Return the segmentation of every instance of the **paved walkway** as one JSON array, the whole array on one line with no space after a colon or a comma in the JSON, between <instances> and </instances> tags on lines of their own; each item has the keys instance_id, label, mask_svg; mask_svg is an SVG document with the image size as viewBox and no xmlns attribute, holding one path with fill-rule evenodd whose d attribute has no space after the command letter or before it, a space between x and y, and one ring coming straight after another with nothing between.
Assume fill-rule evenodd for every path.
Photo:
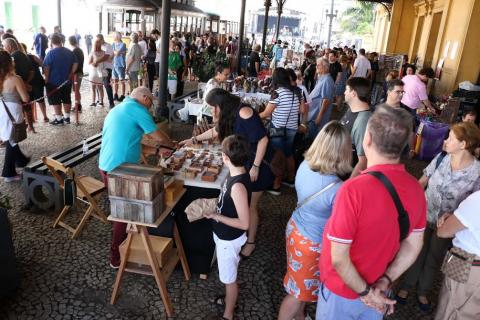
<instances>
[{"instance_id":1,"label":"paved walkway","mask_svg":"<svg viewBox=\"0 0 480 320\"><path fill-rule=\"evenodd\" d=\"M22 284L16 295L0 302L0 319L166 319L164 308L153 277L126 274L120 290L119 300L115 306L110 305L109 301L116 272L109 267L109 246L111 238L111 226L91 220L80 237L72 241L67 230L51 228L55 217L52 212L27 211L23 208L24 202L20 183L6 184L1 182L0 192L12 197L14 208L8 213L13 227L15 248L22 274ZM260 205L260 224L258 234L257 248L251 259L241 262L239 273L240 293L237 319L275 319L283 294L282 283L285 267L284 240L284 229L296 202L294 189L283 188L281 198L265 194ZM201 280L195 274L189 282L185 282L180 269L175 270L168 284L169 290L175 311L175 319L216 319L217 309L208 301L224 289L219 281L216 266L207 280ZM27 141L21 143L21 148L35 159L76 143L100 131L107 108L84 107L80 125L67 125L63 127L54 127L37 123L37 133L30 135ZM432 319L432 316L423 316L412 301L411 306L401 307L390 319ZM80 173L98 177L96 157L75 169ZM179 139L189 136L192 127L186 125L175 125L172 132L173 137ZM424 163L411 162L409 168L418 175ZM100 202L107 209L107 199L105 194ZM314 318L314 306L309 306L308 311ZM82 101L86 107L90 102L88 96ZM78 219L78 215L72 214L72 219Z\"/></svg>"}]
</instances>

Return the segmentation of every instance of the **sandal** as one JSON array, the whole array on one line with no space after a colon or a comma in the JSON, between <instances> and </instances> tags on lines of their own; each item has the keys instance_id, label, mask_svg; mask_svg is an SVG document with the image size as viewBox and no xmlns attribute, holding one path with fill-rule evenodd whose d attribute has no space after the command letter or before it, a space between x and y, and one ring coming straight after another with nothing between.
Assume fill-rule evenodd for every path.
<instances>
[{"instance_id":1,"label":"sandal","mask_svg":"<svg viewBox=\"0 0 480 320\"><path fill-rule=\"evenodd\" d=\"M408 293L407 291L402 289L403 290L399 290L395 296L395 300L401 305L406 305L408 300ZM400 294L401 293L406 293L406 294L403 298ZM405 292L402 292L403 291Z\"/></svg>"},{"instance_id":2,"label":"sandal","mask_svg":"<svg viewBox=\"0 0 480 320\"><path fill-rule=\"evenodd\" d=\"M239 254L242 260L246 260L250 258L253 254L256 248L256 243L254 242L249 242L247 241L244 246L248 244L250 245L254 245L255 246L253 250L251 251L250 255L244 255L241 251Z\"/></svg>"},{"instance_id":3,"label":"sandal","mask_svg":"<svg viewBox=\"0 0 480 320\"><path fill-rule=\"evenodd\" d=\"M212 304L220 308L224 309L225 307L225 295L220 295L211 300L211 302ZM234 310L238 309L238 305L239 304L235 305Z\"/></svg>"},{"instance_id":4,"label":"sandal","mask_svg":"<svg viewBox=\"0 0 480 320\"><path fill-rule=\"evenodd\" d=\"M425 297L422 298L425 298L426 303L423 303L420 298L421 298L421 296L418 296L417 298L417 302L420 309L422 311L426 313L430 313L432 311L431 306L432 308L430 301Z\"/></svg>"}]
</instances>

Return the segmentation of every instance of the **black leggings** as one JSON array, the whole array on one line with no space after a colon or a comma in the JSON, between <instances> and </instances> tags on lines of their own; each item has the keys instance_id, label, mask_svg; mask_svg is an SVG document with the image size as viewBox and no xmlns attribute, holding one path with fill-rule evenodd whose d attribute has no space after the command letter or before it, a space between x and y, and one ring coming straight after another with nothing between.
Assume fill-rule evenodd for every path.
<instances>
[{"instance_id":1,"label":"black leggings","mask_svg":"<svg viewBox=\"0 0 480 320\"><path fill-rule=\"evenodd\" d=\"M12 177L17 176L16 167L25 167L28 163L29 159L24 155L20 149L18 144L12 146L9 141L5 141L5 156L4 165L2 173L2 177Z\"/></svg>"},{"instance_id":2,"label":"black leggings","mask_svg":"<svg viewBox=\"0 0 480 320\"><path fill-rule=\"evenodd\" d=\"M114 104L113 90L112 89L111 83L112 69L107 68L106 70L107 72L107 76L103 77L103 84L106 90L107 95L110 105L113 106Z\"/></svg>"},{"instance_id":3,"label":"black leggings","mask_svg":"<svg viewBox=\"0 0 480 320\"><path fill-rule=\"evenodd\" d=\"M154 64L147 64L148 83L150 91L153 91L153 86L154 78L156 74L156 65Z\"/></svg>"}]
</instances>

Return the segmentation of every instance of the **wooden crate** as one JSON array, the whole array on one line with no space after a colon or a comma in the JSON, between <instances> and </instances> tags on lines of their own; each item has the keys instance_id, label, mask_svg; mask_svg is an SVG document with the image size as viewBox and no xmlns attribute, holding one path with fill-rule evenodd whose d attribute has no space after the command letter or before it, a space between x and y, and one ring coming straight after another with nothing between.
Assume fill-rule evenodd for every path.
<instances>
[{"instance_id":1,"label":"wooden crate","mask_svg":"<svg viewBox=\"0 0 480 320\"><path fill-rule=\"evenodd\" d=\"M183 190L184 183L183 180L176 180L166 189L165 190L165 201L167 202L171 202L178 197Z\"/></svg>"},{"instance_id":2,"label":"wooden crate","mask_svg":"<svg viewBox=\"0 0 480 320\"><path fill-rule=\"evenodd\" d=\"M161 267L165 266L169 258L171 251L173 248L173 242L171 238L162 237L156 236L149 236L150 241L153 252L160 266ZM127 261L143 265L150 265L141 237L132 237L132 243L130 249L130 253ZM123 260L125 256L126 246L126 240L120 245L119 249L121 258Z\"/></svg>"},{"instance_id":3,"label":"wooden crate","mask_svg":"<svg viewBox=\"0 0 480 320\"><path fill-rule=\"evenodd\" d=\"M109 196L110 203L111 215L116 218L137 222L150 223L154 223L160 216L165 208L164 201L164 192L162 191L153 201L137 200L113 196Z\"/></svg>"},{"instance_id":4,"label":"wooden crate","mask_svg":"<svg viewBox=\"0 0 480 320\"><path fill-rule=\"evenodd\" d=\"M110 196L120 197L135 200L153 201L164 188L164 182L162 170L163 169L151 166L125 163L108 173L108 189Z\"/></svg>"}]
</instances>

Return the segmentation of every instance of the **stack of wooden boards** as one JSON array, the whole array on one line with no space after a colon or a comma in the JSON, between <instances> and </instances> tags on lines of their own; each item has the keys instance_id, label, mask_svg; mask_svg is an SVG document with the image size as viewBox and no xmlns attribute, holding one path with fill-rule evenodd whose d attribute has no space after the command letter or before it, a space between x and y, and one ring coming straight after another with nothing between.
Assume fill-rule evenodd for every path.
<instances>
[{"instance_id":1,"label":"stack of wooden boards","mask_svg":"<svg viewBox=\"0 0 480 320\"><path fill-rule=\"evenodd\" d=\"M164 178L161 168L151 166L134 164L124 163L109 173L108 178L108 188L111 207L111 215L116 218L137 222L148 223L153 223L159 218L163 211L165 203L164 194Z\"/></svg>"}]
</instances>

